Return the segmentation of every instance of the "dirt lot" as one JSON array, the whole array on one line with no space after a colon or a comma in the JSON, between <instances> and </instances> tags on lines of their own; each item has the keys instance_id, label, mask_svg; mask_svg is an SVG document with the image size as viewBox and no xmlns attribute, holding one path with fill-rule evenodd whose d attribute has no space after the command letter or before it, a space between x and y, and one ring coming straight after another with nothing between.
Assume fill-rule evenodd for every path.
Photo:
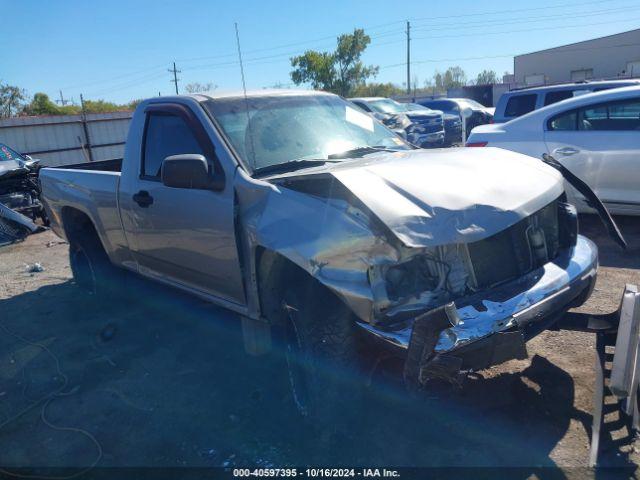
<instances>
[{"instance_id":1,"label":"dirt lot","mask_svg":"<svg viewBox=\"0 0 640 480\"><path fill-rule=\"evenodd\" d=\"M463 389L409 397L394 378L398 365L383 363L356 414L345 418L346 404L338 407L334 421L348 423L350 434L320 443L313 428L296 418L286 392L286 379L280 357L276 355L254 358L243 353L237 316L161 288L140 289L139 301L99 308L83 301L71 280L66 244L47 231L29 238L24 243L0 248L0 466L125 466L348 465L516 466L534 469L541 466L577 467L586 465L594 379L592 369L594 358L592 335L561 331L543 333L529 344L530 360L504 363L468 380ZM582 310L601 313L616 310L624 283L640 283L640 220L631 218L617 219L632 248L624 254L602 233L603 229L594 217L581 218L581 230L600 245L601 263L596 291ZM629 441L605 451L603 462L609 465L635 465L640 458ZM349 373L333 372L337 388L352 381ZM29 272L27 266L39 261L45 271Z\"/></svg>"}]
</instances>

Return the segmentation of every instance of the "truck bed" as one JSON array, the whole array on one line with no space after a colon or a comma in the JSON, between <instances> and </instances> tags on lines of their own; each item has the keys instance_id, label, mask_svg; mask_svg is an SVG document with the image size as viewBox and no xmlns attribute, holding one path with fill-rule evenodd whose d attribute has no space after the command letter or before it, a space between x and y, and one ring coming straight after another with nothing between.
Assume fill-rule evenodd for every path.
<instances>
[{"instance_id":1,"label":"truck bed","mask_svg":"<svg viewBox=\"0 0 640 480\"><path fill-rule=\"evenodd\" d=\"M60 236L66 236L61 222L65 212L73 211L80 212L88 217L102 241L106 251L110 253L125 244L120 218L118 204L118 189L121 176L120 168L122 164L121 160L102 161L55 167L47 167L40 170L39 177L42 189L45 208L51 220L51 228Z\"/></svg>"},{"instance_id":2,"label":"truck bed","mask_svg":"<svg viewBox=\"0 0 640 480\"><path fill-rule=\"evenodd\" d=\"M62 169L83 170L100 171L117 172L121 172L123 158L118 159L112 159L99 161L89 162L67 165L52 167L46 167L49 168Z\"/></svg>"}]
</instances>

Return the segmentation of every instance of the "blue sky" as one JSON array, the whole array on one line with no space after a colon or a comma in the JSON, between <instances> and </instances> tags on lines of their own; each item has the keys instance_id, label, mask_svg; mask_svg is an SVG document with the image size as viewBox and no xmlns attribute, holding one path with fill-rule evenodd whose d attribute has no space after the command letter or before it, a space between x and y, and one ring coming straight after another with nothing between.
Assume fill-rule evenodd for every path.
<instances>
[{"instance_id":1,"label":"blue sky","mask_svg":"<svg viewBox=\"0 0 640 480\"><path fill-rule=\"evenodd\" d=\"M437 70L443 71L450 65L461 65L471 78L484 69L492 69L500 74L513 68L513 55L620 32L640 27L640 0L563 0L519 1L425 0L311 1L252 1L218 2L214 1L122 0L95 1L77 0L42 1L30 0L0 0L5 26L0 55L0 80L24 88L31 94L42 91L57 99L61 88L66 98L106 99L120 102L174 92L168 67L176 60L181 85L193 82L211 82L221 89L234 89L242 86L237 60L234 23L238 21L248 89L291 83L289 57L308 49L333 49L336 35L361 27L372 36L372 42L364 57L365 62L381 66L378 81L401 83L406 79L405 20L412 22L412 72L421 84Z\"/></svg>"}]
</instances>

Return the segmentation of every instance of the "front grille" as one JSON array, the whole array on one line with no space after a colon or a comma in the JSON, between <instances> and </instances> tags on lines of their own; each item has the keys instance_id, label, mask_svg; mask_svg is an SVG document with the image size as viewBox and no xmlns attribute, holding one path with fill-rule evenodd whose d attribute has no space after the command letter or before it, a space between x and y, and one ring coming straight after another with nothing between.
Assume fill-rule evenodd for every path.
<instances>
[{"instance_id":1,"label":"front grille","mask_svg":"<svg viewBox=\"0 0 640 480\"><path fill-rule=\"evenodd\" d=\"M419 123L415 123L410 126L408 130L415 133L434 133L439 132L443 130L442 124L440 123L429 124Z\"/></svg>"},{"instance_id":2,"label":"front grille","mask_svg":"<svg viewBox=\"0 0 640 480\"><path fill-rule=\"evenodd\" d=\"M554 259L558 254L560 246L559 209L559 200L556 200L537 212L513 225L507 229L483 240L468 244L469 264L471 276L471 282L476 289L487 288L514 279L531 271Z\"/></svg>"}]
</instances>

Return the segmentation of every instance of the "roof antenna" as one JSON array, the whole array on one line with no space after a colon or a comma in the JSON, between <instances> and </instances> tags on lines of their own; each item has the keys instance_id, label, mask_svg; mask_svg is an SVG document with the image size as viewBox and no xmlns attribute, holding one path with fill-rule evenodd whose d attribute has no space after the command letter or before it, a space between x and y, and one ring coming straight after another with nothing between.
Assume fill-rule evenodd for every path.
<instances>
[{"instance_id":1,"label":"roof antenna","mask_svg":"<svg viewBox=\"0 0 640 480\"><path fill-rule=\"evenodd\" d=\"M251 141L251 155L253 162L252 166L255 171L256 166L255 163L255 152L254 139L250 117L249 113L249 109L243 65L243 64L240 44L238 26L237 22L234 22L236 38L239 60L242 82L244 98L245 105L245 109L247 120L247 127L249 130Z\"/></svg>"}]
</instances>

